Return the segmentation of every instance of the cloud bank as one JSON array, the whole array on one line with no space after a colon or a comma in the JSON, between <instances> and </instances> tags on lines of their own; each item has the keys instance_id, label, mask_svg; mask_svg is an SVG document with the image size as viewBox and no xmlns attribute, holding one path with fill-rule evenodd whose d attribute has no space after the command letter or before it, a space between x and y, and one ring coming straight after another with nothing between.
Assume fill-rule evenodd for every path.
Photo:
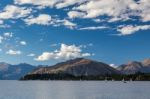
<instances>
[{"instance_id":1,"label":"cloud bank","mask_svg":"<svg viewBox=\"0 0 150 99\"><path fill-rule=\"evenodd\" d=\"M0 27L6 27L5 22L7 20L13 19L14 20L20 19L24 21L27 25L47 25L56 27L60 26L64 26L71 29L84 30L100 30L104 28L100 28L106 26L112 28L116 30L116 34L118 33L123 36L133 34L132 30L130 28L134 29L133 28L128 26L131 26L136 27L138 26L143 27L147 26L149 24L146 22L150 22L150 7L149 0L109 0L109 2L105 0L14 0L13 4L9 4L5 6L1 11L0 9ZM63 15L59 14L59 13L54 15L46 13L43 13L43 10L47 8L48 9L56 9L61 11L65 14ZM95 26L93 25L94 23L89 24L85 27L82 23L78 23L77 19L85 21L89 23L92 21L90 20L95 20L95 25L97 22L100 23L105 22L105 24L100 24ZM125 26L123 23L122 31L120 28L118 31L119 25L114 26L116 27L111 27L110 23L121 22L127 22L125 21L131 21ZM134 34L135 33L140 30L146 30L150 28L140 28L138 27L138 30L137 27L134 31ZM128 27L131 31L127 33L122 32ZM135 20L140 22L136 24L131 24Z\"/></svg>"}]
</instances>

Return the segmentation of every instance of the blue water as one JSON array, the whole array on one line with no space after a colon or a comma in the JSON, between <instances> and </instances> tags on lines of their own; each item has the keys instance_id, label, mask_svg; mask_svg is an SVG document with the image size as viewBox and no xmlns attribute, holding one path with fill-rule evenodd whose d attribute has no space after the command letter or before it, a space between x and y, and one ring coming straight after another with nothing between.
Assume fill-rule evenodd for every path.
<instances>
[{"instance_id":1,"label":"blue water","mask_svg":"<svg viewBox=\"0 0 150 99\"><path fill-rule=\"evenodd\" d=\"M150 82L130 82L124 83L120 81L121 82L115 82L117 81L112 82L98 81L0 81L0 99L150 99Z\"/></svg>"}]
</instances>

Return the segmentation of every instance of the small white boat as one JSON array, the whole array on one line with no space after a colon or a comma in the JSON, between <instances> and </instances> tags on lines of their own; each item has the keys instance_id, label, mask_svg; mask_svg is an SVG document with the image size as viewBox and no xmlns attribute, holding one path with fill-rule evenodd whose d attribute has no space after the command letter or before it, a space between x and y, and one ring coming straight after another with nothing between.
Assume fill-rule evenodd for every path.
<instances>
[{"instance_id":1,"label":"small white boat","mask_svg":"<svg viewBox=\"0 0 150 99\"><path fill-rule=\"evenodd\" d=\"M123 77L122 81L123 83L127 83Z\"/></svg>"}]
</instances>

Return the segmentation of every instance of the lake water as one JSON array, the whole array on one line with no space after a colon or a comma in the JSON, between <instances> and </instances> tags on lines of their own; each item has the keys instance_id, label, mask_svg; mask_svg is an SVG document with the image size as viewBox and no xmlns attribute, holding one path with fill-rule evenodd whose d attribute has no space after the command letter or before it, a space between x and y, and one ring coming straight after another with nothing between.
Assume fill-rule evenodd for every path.
<instances>
[{"instance_id":1,"label":"lake water","mask_svg":"<svg viewBox=\"0 0 150 99\"><path fill-rule=\"evenodd\" d=\"M120 81L121 82L111 81L106 82L104 81L0 81L0 99L150 99L150 82L130 82L124 83Z\"/></svg>"}]
</instances>

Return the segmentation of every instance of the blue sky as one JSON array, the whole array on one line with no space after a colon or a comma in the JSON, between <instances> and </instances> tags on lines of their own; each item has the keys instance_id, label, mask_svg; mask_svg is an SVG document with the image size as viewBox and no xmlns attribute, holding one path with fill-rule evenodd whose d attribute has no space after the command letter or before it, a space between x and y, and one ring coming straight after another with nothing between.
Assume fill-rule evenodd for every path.
<instances>
[{"instance_id":1,"label":"blue sky","mask_svg":"<svg viewBox=\"0 0 150 99\"><path fill-rule=\"evenodd\" d=\"M50 65L59 62L79 57L83 57L91 59L105 62L109 64L114 64L118 65L122 63L125 63L131 60L142 60L150 57L150 45L149 47L150 38L149 40L150 34L150 7L149 0L112 0L108 1L104 0L6 0L0 0L0 61L15 64L24 62L36 65L41 64L45 64Z\"/></svg>"}]
</instances>

